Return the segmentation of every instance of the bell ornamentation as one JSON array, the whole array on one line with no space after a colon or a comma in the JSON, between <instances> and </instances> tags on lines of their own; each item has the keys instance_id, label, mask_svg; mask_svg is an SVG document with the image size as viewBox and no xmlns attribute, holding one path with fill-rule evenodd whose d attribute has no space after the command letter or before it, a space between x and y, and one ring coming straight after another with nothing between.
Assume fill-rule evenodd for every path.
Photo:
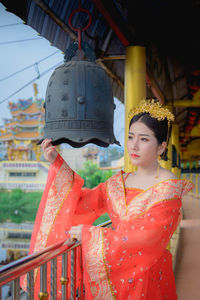
<instances>
[{"instance_id":1,"label":"bell ornamentation","mask_svg":"<svg viewBox=\"0 0 200 300\"><path fill-rule=\"evenodd\" d=\"M70 60L55 69L49 80L46 92L45 101L45 120L44 135L43 139L51 137L53 146L63 143L67 143L74 147L81 147L89 143L95 144L99 146L106 147L114 143L121 145L116 140L113 131L114 103L110 79L102 68L94 62L83 60Z\"/></svg>"}]
</instances>

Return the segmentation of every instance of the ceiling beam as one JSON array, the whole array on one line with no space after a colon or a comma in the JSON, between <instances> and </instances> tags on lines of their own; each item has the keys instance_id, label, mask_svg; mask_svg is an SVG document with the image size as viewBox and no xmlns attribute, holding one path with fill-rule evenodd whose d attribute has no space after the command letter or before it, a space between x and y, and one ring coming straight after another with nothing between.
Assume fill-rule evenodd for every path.
<instances>
[{"instance_id":1,"label":"ceiling beam","mask_svg":"<svg viewBox=\"0 0 200 300\"><path fill-rule=\"evenodd\" d=\"M78 36L61 20L60 19L51 9L43 0L34 0L37 5L60 27L68 34L73 41L77 41L78 40ZM97 60L96 62L104 69L108 76L112 78L121 88L124 88L124 86L120 79L101 61ZM64 49L61 50L64 51Z\"/></svg>"},{"instance_id":2,"label":"ceiling beam","mask_svg":"<svg viewBox=\"0 0 200 300\"><path fill-rule=\"evenodd\" d=\"M146 81L153 94L156 98L157 99L158 99L161 104L164 104L165 103L165 99L163 94L158 86L154 77L149 68L147 66L146 75Z\"/></svg>"},{"instance_id":3,"label":"ceiling beam","mask_svg":"<svg viewBox=\"0 0 200 300\"><path fill-rule=\"evenodd\" d=\"M130 27L125 21L112 1L104 0L92 0L92 1L103 16L107 22L108 25L112 28L116 35L124 46L127 47L127 46L131 46L135 40L136 37L134 31L129 29L131 28ZM165 100L164 94L163 94L155 80L148 66L146 66L147 70L146 79L146 81L152 92L154 96L158 99L160 103L164 104Z\"/></svg>"},{"instance_id":4,"label":"ceiling beam","mask_svg":"<svg viewBox=\"0 0 200 300\"><path fill-rule=\"evenodd\" d=\"M189 107L191 108L196 107L200 107L200 102L193 101L191 98L191 100L187 100L183 99L184 100L177 100L179 99L175 100L167 103L170 105L173 105L173 107L184 107L188 108Z\"/></svg>"},{"instance_id":5,"label":"ceiling beam","mask_svg":"<svg viewBox=\"0 0 200 300\"><path fill-rule=\"evenodd\" d=\"M112 1L104 0L92 0L92 2L93 2L108 24L116 34L119 39L126 48L130 43L130 40L133 39L133 34L135 39L135 35L132 30L130 33L127 29L128 23L127 25L125 21Z\"/></svg>"},{"instance_id":6,"label":"ceiling beam","mask_svg":"<svg viewBox=\"0 0 200 300\"><path fill-rule=\"evenodd\" d=\"M50 8L43 0L34 0L34 1L37 5L42 10L60 27L66 32L68 33L68 35L73 39L71 40L76 40L78 39L76 34L59 18Z\"/></svg>"}]
</instances>

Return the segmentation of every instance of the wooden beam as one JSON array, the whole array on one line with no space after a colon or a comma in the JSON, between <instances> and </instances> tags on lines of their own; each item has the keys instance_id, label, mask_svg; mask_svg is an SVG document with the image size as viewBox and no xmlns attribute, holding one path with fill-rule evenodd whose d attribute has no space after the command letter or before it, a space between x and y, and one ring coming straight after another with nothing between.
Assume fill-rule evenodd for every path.
<instances>
[{"instance_id":1,"label":"wooden beam","mask_svg":"<svg viewBox=\"0 0 200 300\"><path fill-rule=\"evenodd\" d=\"M51 9L43 0L34 0L34 1L40 9L46 13L53 21L69 35L72 39L73 40L77 40L78 38L76 34L70 29L70 27L65 24ZM63 48L62 50L64 51Z\"/></svg>"},{"instance_id":2,"label":"wooden beam","mask_svg":"<svg viewBox=\"0 0 200 300\"><path fill-rule=\"evenodd\" d=\"M171 106L173 103L173 106L178 107L200 107L200 90L198 90L194 95L192 99L187 99L179 100L177 99L173 101L169 102L169 105L171 102Z\"/></svg>"},{"instance_id":3,"label":"wooden beam","mask_svg":"<svg viewBox=\"0 0 200 300\"><path fill-rule=\"evenodd\" d=\"M130 31L130 28L123 18L121 16L112 2L113 1L103 0L92 0L92 1L96 6L99 11L103 16L107 22L108 24L113 30L121 42L125 47L129 46L133 46L136 39L135 33L132 31ZM146 66L147 73L146 76L146 80L154 96L158 99L160 103L164 104L165 100L164 94L163 94L155 80L148 66Z\"/></svg>"},{"instance_id":4,"label":"wooden beam","mask_svg":"<svg viewBox=\"0 0 200 300\"><path fill-rule=\"evenodd\" d=\"M158 99L161 104L164 104L165 103L165 99L164 95L157 84L155 79L154 79L153 75L147 65L146 70L146 81L152 92L156 98L157 99Z\"/></svg>"},{"instance_id":5,"label":"wooden beam","mask_svg":"<svg viewBox=\"0 0 200 300\"><path fill-rule=\"evenodd\" d=\"M172 102L173 101L168 102L169 105L173 105L175 107L187 107L185 108L194 107L200 107L200 102L193 101L193 99L189 100L183 99L185 100L177 100L179 99L175 100Z\"/></svg>"},{"instance_id":6,"label":"wooden beam","mask_svg":"<svg viewBox=\"0 0 200 300\"><path fill-rule=\"evenodd\" d=\"M61 20L59 18L51 9L43 0L34 0L37 5L48 15L51 19L69 35L71 39L75 41L78 40L78 36ZM121 88L124 88L124 86L120 79L101 61L97 60L96 62L104 69L108 76L112 78ZM65 51L63 48L62 51Z\"/></svg>"}]
</instances>

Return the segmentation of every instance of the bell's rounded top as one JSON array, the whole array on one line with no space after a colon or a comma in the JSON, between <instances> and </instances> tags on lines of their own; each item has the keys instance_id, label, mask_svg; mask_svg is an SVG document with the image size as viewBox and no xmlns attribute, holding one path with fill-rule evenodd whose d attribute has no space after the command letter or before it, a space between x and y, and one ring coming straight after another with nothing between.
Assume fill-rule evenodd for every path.
<instances>
[{"instance_id":1,"label":"bell's rounded top","mask_svg":"<svg viewBox=\"0 0 200 300\"><path fill-rule=\"evenodd\" d=\"M74 147L81 147L89 143L93 143L102 147L106 147L114 143L120 145L114 136L113 129L114 103L110 79L102 68L97 64L93 62L81 60L73 60L65 63L55 69L49 80L46 92L45 103L45 117L44 138L51 138L54 145L63 143L67 143Z\"/></svg>"}]
</instances>

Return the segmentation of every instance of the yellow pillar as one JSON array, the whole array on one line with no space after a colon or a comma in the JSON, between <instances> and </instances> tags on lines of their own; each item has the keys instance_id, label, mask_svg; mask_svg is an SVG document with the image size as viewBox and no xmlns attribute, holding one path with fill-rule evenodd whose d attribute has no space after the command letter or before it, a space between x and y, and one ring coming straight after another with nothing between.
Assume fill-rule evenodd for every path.
<instances>
[{"instance_id":1,"label":"yellow pillar","mask_svg":"<svg viewBox=\"0 0 200 300\"><path fill-rule=\"evenodd\" d=\"M199 192L198 188L199 180L199 175L197 172L196 175L195 182L196 180L195 184L196 188L196 194L197 196ZM198 161L196 161L196 168L198 168Z\"/></svg>"},{"instance_id":2,"label":"yellow pillar","mask_svg":"<svg viewBox=\"0 0 200 300\"><path fill-rule=\"evenodd\" d=\"M180 151L179 149L180 160L180 164L179 173L179 177L177 178L181 178L181 156Z\"/></svg>"},{"instance_id":3,"label":"yellow pillar","mask_svg":"<svg viewBox=\"0 0 200 300\"><path fill-rule=\"evenodd\" d=\"M168 147L168 168L171 172L172 168L172 137L170 137Z\"/></svg>"},{"instance_id":4,"label":"yellow pillar","mask_svg":"<svg viewBox=\"0 0 200 300\"><path fill-rule=\"evenodd\" d=\"M184 164L184 168L185 170L187 166L187 162L185 160ZM186 173L183 173L183 179L186 179Z\"/></svg>"},{"instance_id":5,"label":"yellow pillar","mask_svg":"<svg viewBox=\"0 0 200 300\"><path fill-rule=\"evenodd\" d=\"M168 150L167 154L168 160L166 161L161 160L160 163L160 165L164 168L169 170L172 171L172 131L171 134L168 144L167 148ZM171 111L172 111L172 107L170 106L165 106Z\"/></svg>"},{"instance_id":6,"label":"yellow pillar","mask_svg":"<svg viewBox=\"0 0 200 300\"><path fill-rule=\"evenodd\" d=\"M172 144L175 146L177 153L176 152L177 158L176 156L177 165L178 165L178 161L179 145L179 126L177 124L173 124L172 127ZM177 167L172 168L172 172L179 178L180 177L179 170L178 166L175 166Z\"/></svg>"},{"instance_id":7,"label":"yellow pillar","mask_svg":"<svg viewBox=\"0 0 200 300\"><path fill-rule=\"evenodd\" d=\"M37 162L38 161L40 161L40 158L42 154L41 149L34 141L32 148L35 154Z\"/></svg>"},{"instance_id":8,"label":"yellow pillar","mask_svg":"<svg viewBox=\"0 0 200 300\"><path fill-rule=\"evenodd\" d=\"M139 101L146 98L146 56L145 47L139 46L129 46L126 50L125 74L125 137L124 150L125 148L124 155L124 168L125 172L130 172L134 169L130 161L126 147L128 135L129 125L128 115L131 109L137 105Z\"/></svg>"},{"instance_id":9,"label":"yellow pillar","mask_svg":"<svg viewBox=\"0 0 200 300\"><path fill-rule=\"evenodd\" d=\"M177 141L177 157L178 155L177 160L178 158L177 164L178 162L177 177L180 178L181 178L181 152L180 154L181 150L179 138L179 125L176 126L178 126Z\"/></svg>"},{"instance_id":10,"label":"yellow pillar","mask_svg":"<svg viewBox=\"0 0 200 300\"><path fill-rule=\"evenodd\" d=\"M181 178L181 160L180 162L180 167L178 169L178 178ZM180 156L180 150L179 148L178 157L178 161L180 158L179 159Z\"/></svg>"},{"instance_id":11,"label":"yellow pillar","mask_svg":"<svg viewBox=\"0 0 200 300\"><path fill-rule=\"evenodd\" d=\"M168 159L167 161L163 161L163 160L160 161L160 165L164 168L165 168L171 171L172 169L172 137L170 137L167 149L168 149L167 155Z\"/></svg>"},{"instance_id":12,"label":"yellow pillar","mask_svg":"<svg viewBox=\"0 0 200 300\"><path fill-rule=\"evenodd\" d=\"M199 179L199 175L200 174L196 173L196 179L195 177L196 181L195 183L196 191L196 195L200 194L199 193L198 185Z\"/></svg>"},{"instance_id":13,"label":"yellow pillar","mask_svg":"<svg viewBox=\"0 0 200 300\"><path fill-rule=\"evenodd\" d=\"M189 177L190 181L193 181L193 175L191 171L191 170L193 166L193 161L191 159L190 164L190 173Z\"/></svg>"}]
</instances>

